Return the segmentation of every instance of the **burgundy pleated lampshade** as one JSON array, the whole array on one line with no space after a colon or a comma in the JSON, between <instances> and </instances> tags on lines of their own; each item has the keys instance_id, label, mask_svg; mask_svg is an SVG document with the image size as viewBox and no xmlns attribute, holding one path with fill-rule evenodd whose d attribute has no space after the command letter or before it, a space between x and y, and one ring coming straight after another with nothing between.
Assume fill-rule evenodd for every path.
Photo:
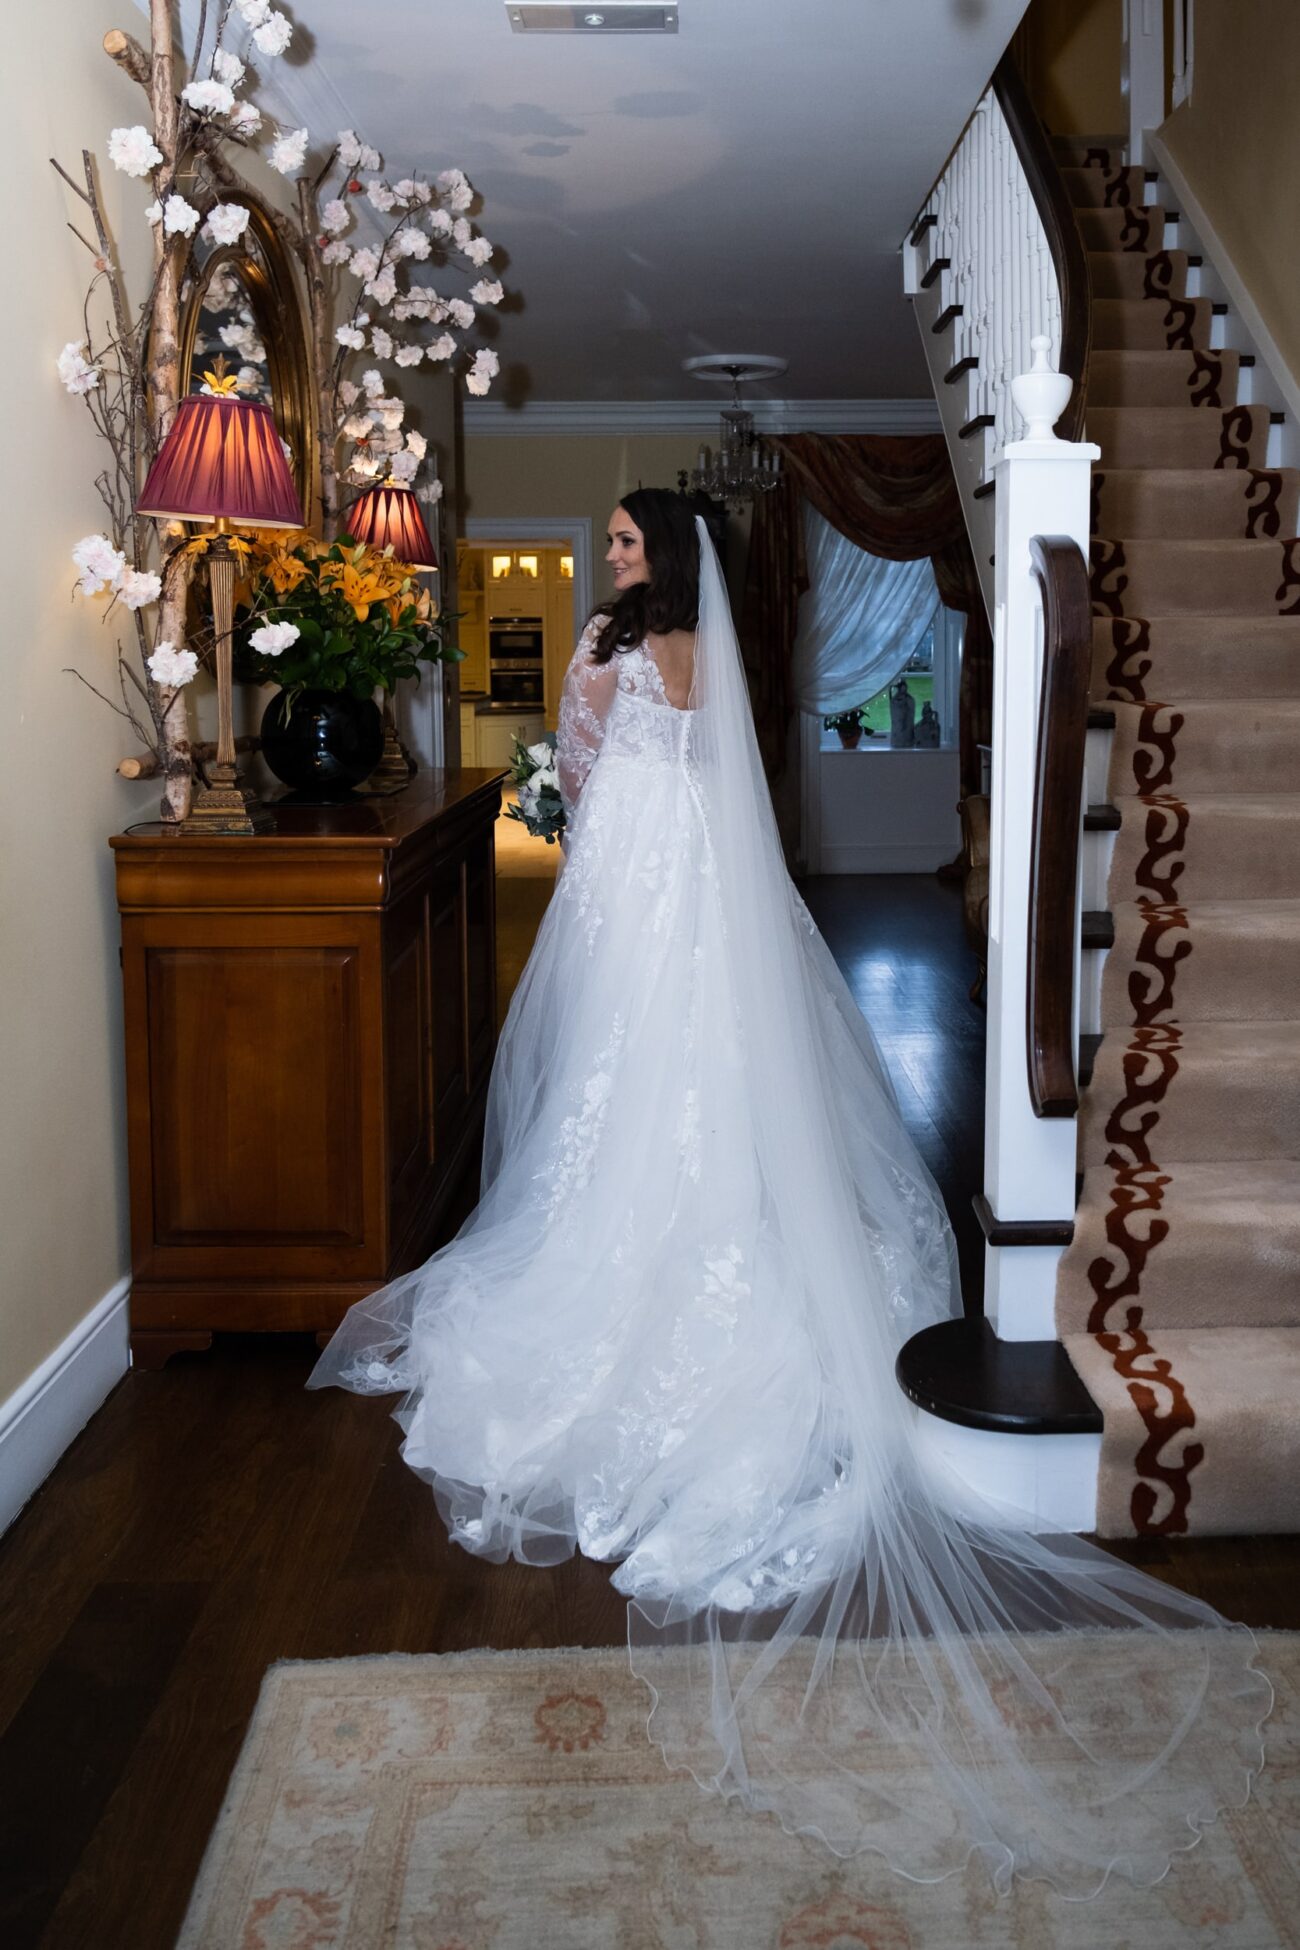
<instances>
[{"instance_id":1,"label":"burgundy pleated lampshade","mask_svg":"<svg viewBox=\"0 0 1300 1950\"><path fill-rule=\"evenodd\" d=\"M391 545L395 559L422 570L438 570L437 558L415 494L407 484L387 482L365 490L348 512L345 528L355 541L380 549Z\"/></svg>"},{"instance_id":2,"label":"burgundy pleated lampshade","mask_svg":"<svg viewBox=\"0 0 1300 1950\"><path fill-rule=\"evenodd\" d=\"M136 511L141 514L195 521L214 521L223 517L240 526L297 529L305 525L301 504L284 452L271 408L265 403L216 394L194 393L181 400L172 426L149 471Z\"/></svg>"}]
</instances>

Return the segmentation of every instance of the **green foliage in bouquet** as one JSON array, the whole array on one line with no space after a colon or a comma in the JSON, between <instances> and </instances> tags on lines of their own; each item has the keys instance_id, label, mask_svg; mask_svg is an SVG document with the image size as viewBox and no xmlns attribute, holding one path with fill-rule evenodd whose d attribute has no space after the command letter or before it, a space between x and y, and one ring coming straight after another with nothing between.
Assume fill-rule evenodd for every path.
<instances>
[{"instance_id":1,"label":"green foliage in bouquet","mask_svg":"<svg viewBox=\"0 0 1300 1950\"><path fill-rule=\"evenodd\" d=\"M559 790L554 750L548 741L543 740L527 748L515 736L511 761L512 777L518 789L518 803L506 808L506 816L522 821L532 835L543 838L548 845L555 842L565 827L566 819Z\"/></svg>"}]
</instances>

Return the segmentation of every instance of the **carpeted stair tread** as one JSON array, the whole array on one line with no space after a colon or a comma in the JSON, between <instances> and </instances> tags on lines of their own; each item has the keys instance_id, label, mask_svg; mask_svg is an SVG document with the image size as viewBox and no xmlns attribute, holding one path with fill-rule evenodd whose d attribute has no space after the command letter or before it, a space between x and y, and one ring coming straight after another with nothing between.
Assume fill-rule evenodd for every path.
<instances>
[{"instance_id":1,"label":"carpeted stair tread","mask_svg":"<svg viewBox=\"0 0 1300 1950\"><path fill-rule=\"evenodd\" d=\"M1181 903L1226 899L1263 900L1274 898L1300 899L1300 792L1300 787L1283 793L1178 793L1179 806L1169 807L1166 794L1112 797L1121 820L1111 853L1106 898L1109 909L1150 887L1152 896L1164 893L1165 844L1172 832L1178 834L1181 871L1169 885ZM1296 1004L1300 1010L1300 981Z\"/></svg>"},{"instance_id":2,"label":"carpeted stair tread","mask_svg":"<svg viewBox=\"0 0 1300 1950\"><path fill-rule=\"evenodd\" d=\"M1192 793L1240 793L1267 796L1300 794L1300 698L1227 697L1172 700L1158 705L1111 700L1115 723L1108 773L1108 796L1156 792L1172 793L1184 801Z\"/></svg>"},{"instance_id":3,"label":"carpeted stair tread","mask_svg":"<svg viewBox=\"0 0 1300 1950\"><path fill-rule=\"evenodd\" d=\"M1223 1160L1170 1160L1161 1145L1151 1144L1152 1163L1144 1165L1143 1236L1160 1220L1168 1229L1147 1255L1140 1277L1141 1314L1147 1327L1292 1327L1300 1331L1300 1161L1275 1157ZM1085 1169L1072 1240L1058 1263L1056 1310L1058 1333L1086 1331L1099 1303L1089 1268L1105 1249L1133 1151L1121 1141L1113 1161Z\"/></svg>"},{"instance_id":4,"label":"carpeted stair tread","mask_svg":"<svg viewBox=\"0 0 1300 1950\"><path fill-rule=\"evenodd\" d=\"M1094 299L1092 310L1094 353L1101 350L1186 349L1209 346L1214 313L1209 300L1180 297L1163 304L1153 299Z\"/></svg>"},{"instance_id":5,"label":"carpeted stair tread","mask_svg":"<svg viewBox=\"0 0 1300 1950\"><path fill-rule=\"evenodd\" d=\"M1092 292L1098 301L1109 298L1158 302L1186 295L1188 255L1185 251L1160 249L1146 254L1110 251L1089 251L1088 260Z\"/></svg>"},{"instance_id":6,"label":"carpeted stair tread","mask_svg":"<svg viewBox=\"0 0 1300 1950\"><path fill-rule=\"evenodd\" d=\"M1093 619L1092 701L1109 703L1132 697L1179 700L1222 695L1230 685L1233 695L1260 697L1300 696L1300 617L1264 616L1230 617L1178 615ZM1221 471L1212 478L1250 478Z\"/></svg>"},{"instance_id":7,"label":"carpeted stair tread","mask_svg":"<svg viewBox=\"0 0 1300 1950\"><path fill-rule=\"evenodd\" d=\"M1287 541L1268 539L1177 540L1164 538L1117 541L1094 536L1091 549L1093 606L1096 613L1118 615L1169 615L1184 610L1201 615L1283 614L1293 607L1300 614L1300 548ZM1178 409L1168 409L1172 417L1183 417Z\"/></svg>"},{"instance_id":8,"label":"carpeted stair tread","mask_svg":"<svg viewBox=\"0 0 1300 1950\"><path fill-rule=\"evenodd\" d=\"M1066 1351L1105 1416L1096 1526L1103 1537L1132 1537L1140 1520L1144 1532L1207 1535L1255 1534L1294 1530L1296 1522L1296 1481L1300 1468L1300 1421L1294 1406L1300 1395L1300 1329L1221 1327L1152 1330L1149 1344L1123 1335L1117 1357L1090 1334L1064 1336ZM1134 1460L1155 1447L1157 1465L1139 1479ZM1141 1413L1144 1400L1157 1423L1155 1434ZM1136 1396L1125 1371L1130 1365L1136 1369Z\"/></svg>"},{"instance_id":9,"label":"carpeted stair tread","mask_svg":"<svg viewBox=\"0 0 1300 1950\"><path fill-rule=\"evenodd\" d=\"M1089 407L1086 414L1087 437L1101 446L1100 468L1211 468L1222 466L1263 469L1266 460L1269 425L1268 410L1238 405L1224 409L1163 406Z\"/></svg>"},{"instance_id":10,"label":"carpeted stair tread","mask_svg":"<svg viewBox=\"0 0 1300 1950\"><path fill-rule=\"evenodd\" d=\"M1263 539L1294 536L1300 527L1300 469L1187 468L1107 468L1099 465L1093 472L1093 532L1103 536L1130 539L1204 540L1217 539ZM1154 357L1185 357L1189 355L1150 355Z\"/></svg>"},{"instance_id":11,"label":"carpeted stair tread","mask_svg":"<svg viewBox=\"0 0 1300 1950\"><path fill-rule=\"evenodd\" d=\"M1122 207L1100 208L1085 205L1077 207L1076 215L1082 240L1087 251L1133 251L1146 255L1164 248L1167 215L1163 206L1130 204Z\"/></svg>"},{"instance_id":12,"label":"carpeted stair tread","mask_svg":"<svg viewBox=\"0 0 1300 1950\"><path fill-rule=\"evenodd\" d=\"M1128 406L1211 406L1223 408L1237 404L1239 356L1235 351L1172 350L1099 350L1092 353L1088 382L1089 408Z\"/></svg>"},{"instance_id":13,"label":"carpeted stair tread","mask_svg":"<svg viewBox=\"0 0 1300 1950\"><path fill-rule=\"evenodd\" d=\"M1297 972L1300 968L1300 900L1211 900L1185 903L1151 897L1113 903L1114 946L1107 952L1101 980L1100 1023L1103 1029L1132 1024L1137 1007L1159 1022L1294 1020L1297 1002Z\"/></svg>"},{"instance_id":14,"label":"carpeted stair tread","mask_svg":"<svg viewBox=\"0 0 1300 1950\"><path fill-rule=\"evenodd\" d=\"M1061 171L1069 199L1077 207L1114 207L1129 204L1143 205L1146 195L1146 173L1144 168L1113 162L1106 165L1067 165Z\"/></svg>"},{"instance_id":15,"label":"carpeted stair tread","mask_svg":"<svg viewBox=\"0 0 1300 1950\"><path fill-rule=\"evenodd\" d=\"M1119 1110L1130 1088L1125 1069L1139 1090L1146 1082L1163 1085L1158 1120L1150 1141L1157 1160L1176 1157L1175 1181L1184 1184L1183 1164L1227 1160L1225 1169L1205 1175L1212 1200L1218 1185L1232 1182L1242 1159L1300 1160L1300 1021L1289 1021L1190 1023L1160 1035L1152 1049L1144 1031L1114 1026L1105 1033L1095 1054L1091 1079L1082 1096L1078 1129L1080 1169L1102 1168L1118 1144L1127 1162L1124 1138L1129 1113ZM1300 1284L1297 1280L1293 1303L1300 1317Z\"/></svg>"}]
</instances>

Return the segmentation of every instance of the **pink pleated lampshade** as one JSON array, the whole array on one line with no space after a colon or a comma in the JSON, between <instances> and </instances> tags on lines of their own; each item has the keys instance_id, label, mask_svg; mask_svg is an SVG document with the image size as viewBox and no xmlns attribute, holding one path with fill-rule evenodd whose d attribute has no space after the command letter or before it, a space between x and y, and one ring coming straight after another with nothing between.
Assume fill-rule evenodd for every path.
<instances>
[{"instance_id":1,"label":"pink pleated lampshade","mask_svg":"<svg viewBox=\"0 0 1300 1950\"><path fill-rule=\"evenodd\" d=\"M395 559L421 570L437 571L438 565L436 555L415 494L407 484L386 482L365 490L348 512L344 529L355 540L380 550L391 545Z\"/></svg>"},{"instance_id":2,"label":"pink pleated lampshade","mask_svg":"<svg viewBox=\"0 0 1300 1950\"><path fill-rule=\"evenodd\" d=\"M209 522L224 518L239 526L298 529L305 525L300 499L291 475L271 409L267 404L219 394L194 393L181 400L172 426L149 471L136 511L145 515Z\"/></svg>"}]
</instances>

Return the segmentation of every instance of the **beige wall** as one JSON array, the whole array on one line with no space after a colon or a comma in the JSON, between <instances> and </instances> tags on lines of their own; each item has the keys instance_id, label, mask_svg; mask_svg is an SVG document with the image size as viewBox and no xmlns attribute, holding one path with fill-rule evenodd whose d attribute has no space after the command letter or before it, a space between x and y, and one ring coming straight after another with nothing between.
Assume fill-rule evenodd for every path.
<instances>
[{"instance_id":1,"label":"beige wall","mask_svg":"<svg viewBox=\"0 0 1300 1950\"><path fill-rule=\"evenodd\" d=\"M1120 89L1122 49L1122 0L1033 0L1012 45L1035 105L1048 128L1056 134L1113 135L1127 128L1127 115Z\"/></svg>"},{"instance_id":2,"label":"beige wall","mask_svg":"<svg viewBox=\"0 0 1300 1950\"><path fill-rule=\"evenodd\" d=\"M144 95L100 51L103 33L120 23L143 35L144 23L104 0L47 0L43 6L8 9L0 93L12 156L0 186L0 219L11 273L0 328L8 433L0 507L9 554L5 598L4 708L0 718L0 803L5 859L0 928L4 1007L0 1027L0 1238L0 1404L117 1283L128 1267L121 1003L109 834L157 812L156 785L127 785L114 774L118 759L137 747L131 728L64 670L73 665L111 695L115 686L113 629L100 626L101 607L73 594L72 543L106 523L92 480L107 458L84 404L64 393L53 364L64 342L79 337L90 256L65 227L69 219L86 229L82 208L45 162L53 154L76 175L83 145L100 158L102 193L132 295L138 303L149 273L150 234L142 214L151 192L106 163L108 129L149 119Z\"/></svg>"},{"instance_id":3,"label":"beige wall","mask_svg":"<svg viewBox=\"0 0 1300 1950\"><path fill-rule=\"evenodd\" d=\"M1196 0L1193 97L1174 112L1160 132L1247 287L1294 377L1300 378L1300 256L1296 249L1296 202L1300 173L1300 7L1292 0Z\"/></svg>"}]
</instances>

